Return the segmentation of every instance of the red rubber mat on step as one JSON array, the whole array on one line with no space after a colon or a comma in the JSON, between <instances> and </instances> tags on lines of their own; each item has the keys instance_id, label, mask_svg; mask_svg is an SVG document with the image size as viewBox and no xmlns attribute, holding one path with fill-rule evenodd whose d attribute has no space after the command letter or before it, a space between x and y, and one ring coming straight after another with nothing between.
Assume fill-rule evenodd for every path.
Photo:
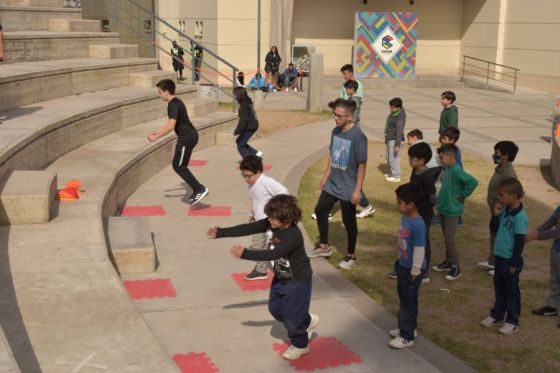
<instances>
[{"instance_id":1,"label":"red rubber mat on step","mask_svg":"<svg viewBox=\"0 0 560 373\"><path fill-rule=\"evenodd\" d=\"M164 216L166 213L162 206L125 206L122 212L122 216L130 217L143 216Z\"/></svg>"},{"instance_id":2,"label":"red rubber mat on step","mask_svg":"<svg viewBox=\"0 0 560 373\"><path fill-rule=\"evenodd\" d=\"M176 292L170 279L150 279L146 280L128 280L123 282L128 291L132 299L136 300L143 299L161 298L168 297L176 297Z\"/></svg>"},{"instance_id":3,"label":"red rubber mat on step","mask_svg":"<svg viewBox=\"0 0 560 373\"><path fill-rule=\"evenodd\" d=\"M188 164L188 166L194 166L192 167L200 166L204 166L209 162L205 160L190 160Z\"/></svg>"},{"instance_id":4,"label":"red rubber mat on step","mask_svg":"<svg viewBox=\"0 0 560 373\"><path fill-rule=\"evenodd\" d=\"M362 360L360 356L356 354L345 345L334 337L318 337L311 340L310 345L310 352L298 359L293 361L286 361L297 371L313 371L323 369L333 368L355 364L361 364ZM273 343L273 349L281 356L287 350L288 346L286 343Z\"/></svg>"},{"instance_id":5,"label":"red rubber mat on step","mask_svg":"<svg viewBox=\"0 0 560 373\"><path fill-rule=\"evenodd\" d=\"M173 359L179 368L183 373L215 373L220 371L214 364L207 354L203 352L201 353L191 352L187 354L177 354L173 356Z\"/></svg>"},{"instance_id":6,"label":"red rubber mat on step","mask_svg":"<svg viewBox=\"0 0 560 373\"><path fill-rule=\"evenodd\" d=\"M268 274L268 279L264 280L256 280L248 281L243 278L248 274L246 273L232 273L231 276L241 290L242 291L257 291L268 290L270 289L273 277L273 274L271 273Z\"/></svg>"}]
</instances>

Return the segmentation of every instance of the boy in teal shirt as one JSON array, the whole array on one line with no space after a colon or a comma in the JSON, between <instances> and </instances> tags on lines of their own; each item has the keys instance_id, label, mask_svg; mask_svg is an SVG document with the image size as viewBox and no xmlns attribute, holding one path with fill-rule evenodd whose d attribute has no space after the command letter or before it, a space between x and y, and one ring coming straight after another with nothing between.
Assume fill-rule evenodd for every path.
<instances>
[{"instance_id":1,"label":"boy in teal shirt","mask_svg":"<svg viewBox=\"0 0 560 373\"><path fill-rule=\"evenodd\" d=\"M493 280L496 300L489 316L480 322L484 327L490 327L506 320L498 332L508 335L519 331L519 319L521 308L519 282L519 275L523 267L523 259L522 255L528 226L528 219L521 202L524 192L521 184L516 178L509 178L500 182L498 189L500 204L496 205L490 227L496 234L494 245L495 269Z\"/></svg>"},{"instance_id":2,"label":"boy in teal shirt","mask_svg":"<svg viewBox=\"0 0 560 373\"><path fill-rule=\"evenodd\" d=\"M477 180L472 176L464 171L456 162L457 147L453 144L444 144L438 150L442 167L444 167L441 178L441 189L438 198L438 208L446 250L446 257L444 261L431 268L437 272L445 271L449 271L445 278L448 280L455 280L461 275L459 263L459 253L455 241L455 237L459 220L464 211L464 200L471 195L476 188L478 184Z\"/></svg>"}]
</instances>

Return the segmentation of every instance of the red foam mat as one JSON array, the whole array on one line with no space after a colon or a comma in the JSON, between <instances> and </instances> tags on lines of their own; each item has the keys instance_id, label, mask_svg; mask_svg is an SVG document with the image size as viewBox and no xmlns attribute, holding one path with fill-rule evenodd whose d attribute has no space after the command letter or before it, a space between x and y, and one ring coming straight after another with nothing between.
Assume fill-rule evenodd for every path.
<instances>
[{"instance_id":1,"label":"red foam mat","mask_svg":"<svg viewBox=\"0 0 560 373\"><path fill-rule=\"evenodd\" d=\"M242 291L257 291L268 290L270 289L273 277L273 274L271 273L268 274L268 280L258 280L248 281L243 278L248 274L246 273L232 273L231 276L238 286Z\"/></svg>"},{"instance_id":2,"label":"red foam mat","mask_svg":"<svg viewBox=\"0 0 560 373\"><path fill-rule=\"evenodd\" d=\"M200 353L190 352L186 354L177 354L173 356L173 359L179 368L183 373L214 373L219 372L219 370L212 361L206 353L202 352Z\"/></svg>"},{"instance_id":3,"label":"red foam mat","mask_svg":"<svg viewBox=\"0 0 560 373\"><path fill-rule=\"evenodd\" d=\"M146 280L128 280L123 282L128 291L132 299L136 300L143 299L161 298L168 297L176 297L176 292L170 279L150 279Z\"/></svg>"},{"instance_id":4,"label":"red foam mat","mask_svg":"<svg viewBox=\"0 0 560 373\"><path fill-rule=\"evenodd\" d=\"M130 217L141 216L164 216L166 213L162 206L125 206L122 212L122 216Z\"/></svg>"},{"instance_id":5,"label":"red foam mat","mask_svg":"<svg viewBox=\"0 0 560 373\"><path fill-rule=\"evenodd\" d=\"M188 166L196 167L205 166L208 162L209 161L203 160L190 160L188 164Z\"/></svg>"}]
</instances>

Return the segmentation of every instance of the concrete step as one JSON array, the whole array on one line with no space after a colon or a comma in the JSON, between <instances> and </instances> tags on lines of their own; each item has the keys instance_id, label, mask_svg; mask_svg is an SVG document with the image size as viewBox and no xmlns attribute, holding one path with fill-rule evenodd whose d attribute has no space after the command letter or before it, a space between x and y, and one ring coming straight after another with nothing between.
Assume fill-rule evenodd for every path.
<instances>
[{"instance_id":1,"label":"concrete step","mask_svg":"<svg viewBox=\"0 0 560 373\"><path fill-rule=\"evenodd\" d=\"M61 156L74 149L99 138L144 121L161 117L167 111L167 104L158 97L155 88L124 87L49 100L5 112L1 117L3 123L0 127L0 182L12 169L33 170L42 169ZM177 90L176 95L185 101L190 115L194 116L210 112L215 106L215 100L197 98L197 87L180 85Z\"/></svg>"},{"instance_id":2,"label":"concrete step","mask_svg":"<svg viewBox=\"0 0 560 373\"><path fill-rule=\"evenodd\" d=\"M130 73L130 85L134 87L154 87L160 80L167 79L173 80L175 83L177 79L177 74L174 72L170 72L158 70L154 70L150 71L146 71L137 73Z\"/></svg>"},{"instance_id":3,"label":"concrete step","mask_svg":"<svg viewBox=\"0 0 560 373\"><path fill-rule=\"evenodd\" d=\"M21 31L9 32L4 32L5 46L5 52L8 63L30 61L36 61L55 60L65 58L85 58L89 57L89 45L112 44L118 43L119 39L118 33L92 32L61 32L39 31Z\"/></svg>"},{"instance_id":4,"label":"concrete step","mask_svg":"<svg viewBox=\"0 0 560 373\"><path fill-rule=\"evenodd\" d=\"M97 32L101 31L101 20L68 19L53 19L55 18L49 20L48 27L49 31L58 32Z\"/></svg>"},{"instance_id":5,"label":"concrete step","mask_svg":"<svg viewBox=\"0 0 560 373\"><path fill-rule=\"evenodd\" d=\"M0 6L0 17L4 31L41 31L48 30L49 23L49 19L53 18L60 19L81 19L82 14L80 9L68 8L25 7L18 7Z\"/></svg>"},{"instance_id":6,"label":"concrete step","mask_svg":"<svg viewBox=\"0 0 560 373\"><path fill-rule=\"evenodd\" d=\"M123 58L127 58L138 57L138 45L128 44L104 44L100 45L89 45L89 56L92 58L102 58L106 59Z\"/></svg>"},{"instance_id":7,"label":"concrete step","mask_svg":"<svg viewBox=\"0 0 560 373\"><path fill-rule=\"evenodd\" d=\"M3 326L0 326L0 372L7 373L21 373L21 372L15 358L9 343L3 330Z\"/></svg>"},{"instance_id":8,"label":"concrete step","mask_svg":"<svg viewBox=\"0 0 560 373\"><path fill-rule=\"evenodd\" d=\"M61 8L64 7L64 0L0 0L0 5L6 6L23 7L57 7Z\"/></svg>"},{"instance_id":9,"label":"concrete step","mask_svg":"<svg viewBox=\"0 0 560 373\"><path fill-rule=\"evenodd\" d=\"M113 60L85 58L81 59L74 59L28 62L13 64L0 64L0 91L2 91L2 100L0 100L0 113L15 108L60 97L68 96L113 88L129 86L131 73L137 73L145 71L153 71L157 66L156 59L141 58L111 59Z\"/></svg>"}]
</instances>

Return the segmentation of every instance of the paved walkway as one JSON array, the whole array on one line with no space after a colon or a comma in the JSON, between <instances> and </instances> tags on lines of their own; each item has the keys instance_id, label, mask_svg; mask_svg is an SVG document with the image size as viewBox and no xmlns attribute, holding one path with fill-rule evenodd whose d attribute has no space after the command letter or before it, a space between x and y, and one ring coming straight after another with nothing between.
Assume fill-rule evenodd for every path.
<instances>
[{"instance_id":1,"label":"paved walkway","mask_svg":"<svg viewBox=\"0 0 560 373\"><path fill-rule=\"evenodd\" d=\"M323 259L314 259L312 263L314 272L311 312L319 314L320 320L310 354L292 367L274 351L274 345L283 343L288 338L282 325L271 318L266 305L268 296L267 287L262 290L244 291L240 286L258 285L241 280L239 285L232 277L252 269L253 263L232 258L228 249L236 243L249 244L249 238L210 240L205 237L206 230L213 225L226 226L247 222L249 207L246 185L240 176L235 162L238 158L235 148L230 146L214 146L195 153L193 159L207 162L205 166L193 167L194 173L210 190L210 195L203 201L213 207L230 207L230 216L188 216L189 206L183 202L185 186L169 167L148 181L128 199L127 206L162 206L166 215L149 217L160 264L156 273L148 276L130 276L124 279L127 286L141 286L149 283L135 281L151 279L169 280L176 292L154 298L136 300L136 304L147 322L169 353L179 362L201 356L187 353L203 353L223 372L287 372L300 369L353 372L431 372L442 371L465 372L471 369L421 336L413 349L396 351L389 348L387 331L396 326L396 320ZM268 174L286 183L291 192L296 195L300 177L309 165L325 153L332 121L326 121L278 133L253 143L264 152L264 162L272 167Z\"/></svg>"}]
</instances>

